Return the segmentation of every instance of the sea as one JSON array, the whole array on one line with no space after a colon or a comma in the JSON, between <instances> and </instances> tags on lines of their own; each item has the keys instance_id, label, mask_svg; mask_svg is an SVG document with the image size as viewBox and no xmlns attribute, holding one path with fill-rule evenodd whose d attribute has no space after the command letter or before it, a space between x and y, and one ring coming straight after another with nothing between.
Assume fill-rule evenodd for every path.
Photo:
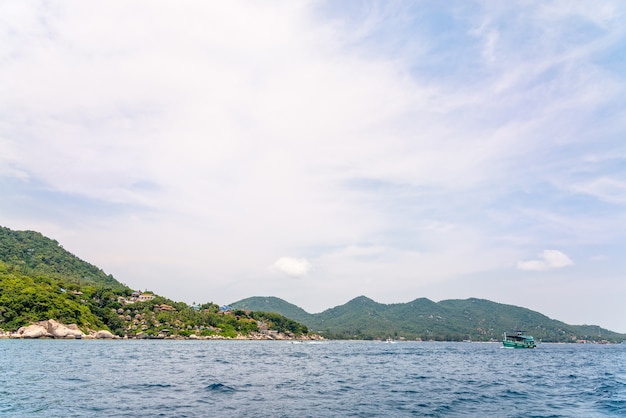
<instances>
[{"instance_id":1,"label":"sea","mask_svg":"<svg viewBox=\"0 0 626 418\"><path fill-rule=\"evenodd\" d=\"M483 343L324 341L291 342L287 341L102 340L0 340L0 417L427 417L626 417L626 345L541 344L535 349L506 349L496 343Z\"/></svg>"}]
</instances>

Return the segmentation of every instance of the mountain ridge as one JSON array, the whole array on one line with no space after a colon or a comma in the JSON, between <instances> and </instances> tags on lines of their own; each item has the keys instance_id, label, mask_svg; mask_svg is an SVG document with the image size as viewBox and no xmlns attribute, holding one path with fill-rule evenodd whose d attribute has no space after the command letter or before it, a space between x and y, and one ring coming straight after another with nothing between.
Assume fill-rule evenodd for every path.
<instances>
[{"instance_id":1,"label":"mountain ridge","mask_svg":"<svg viewBox=\"0 0 626 418\"><path fill-rule=\"evenodd\" d=\"M502 332L523 328L544 341L567 342L582 340L603 340L614 342L625 340L626 336L594 325L570 325L526 308L474 298L444 300L437 303L422 297L406 303L381 304L365 296L359 296L346 303L313 315L295 305L273 296L247 298L230 305L241 311L235 315L223 315L218 306L210 302L193 308L181 302L175 302L149 292L154 300L134 303L132 311L125 301L134 294L131 289L97 267L77 257L63 248L57 241L50 239L35 231L15 231L0 226L0 328L16 329L23 325L43 320L53 319L87 328L107 328L121 336L141 334L155 335L167 330L182 336L194 332L231 336L256 330L254 321L297 334L319 331L328 338L374 339L391 337L408 339L489 341L500 338ZM257 313L273 312L284 317L268 315L253 316ZM249 317L243 310L254 311ZM293 320L304 324L308 329L302 327Z\"/></svg>"},{"instance_id":2,"label":"mountain ridge","mask_svg":"<svg viewBox=\"0 0 626 418\"><path fill-rule=\"evenodd\" d=\"M278 313L307 325L311 330L329 338L350 339L382 339L387 338L458 341L465 340L486 341L499 340L504 332L522 329L526 330L537 338L547 342L575 342L585 340L619 342L626 339L626 334L622 334L593 325L570 325L524 307L509 305L478 298L452 299L435 302L423 297L404 303L381 304L366 296L358 296L343 304L312 314L297 306L279 298L267 297L251 297L229 304L235 308L252 310L259 309L262 300L264 310ZM289 315L294 313L298 314L297 319Z\"/></svg>"},{"instance_id":3,"label":"mountain ridge","mask_svg":"<svg viewBox=\"0 0 626 418\"><path fill-rule=\"evenodd\" d=\"M92 264L81 259L72 253L66 250L55 240L51 239L36 231L29 230L19 231L0 226L0 260L8 265L12 270L16 269L27 275L44 275L83 285L91 285L95 284L104 285L120 290L129 288L125 284L121 283L111 275L107 275L103 270Z\"/></svg>"}]
</instances>

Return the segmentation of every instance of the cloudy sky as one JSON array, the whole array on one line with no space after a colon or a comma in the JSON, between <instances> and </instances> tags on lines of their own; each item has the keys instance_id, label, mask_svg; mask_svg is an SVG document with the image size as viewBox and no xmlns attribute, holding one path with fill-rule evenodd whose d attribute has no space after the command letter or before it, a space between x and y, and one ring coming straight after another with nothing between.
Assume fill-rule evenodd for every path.
<instances>
[{"instance_id":1,"label":"cloudy sky","mask_svg":"<svg viewBox=\"0 0 626 418\"><path fill-rule=\"evenodd\" d=\"M0 224L9 228L37 230L133 288L153 291L179 301L228 303L252 296L276 296L316 313L363 294L381 303L407 302L423 296L435 300L475 297L526 307L571 324L591 323L626 333L626 3L619 1L243 1L212 2L192 1L5 1L0 4Z\"/></svg>"}]
</instances>

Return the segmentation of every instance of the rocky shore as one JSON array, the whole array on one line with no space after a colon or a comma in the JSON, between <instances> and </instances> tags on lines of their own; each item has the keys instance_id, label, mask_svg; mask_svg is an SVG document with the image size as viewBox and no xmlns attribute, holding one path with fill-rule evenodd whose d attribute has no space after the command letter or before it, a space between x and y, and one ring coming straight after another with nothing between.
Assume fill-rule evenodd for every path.
<instances>
[{"instance_id":1,"label":"rocky shore","mask_svg":"<svg viewBox=\"0 0 626 418\"><path fill-rule=\"evenodd\" d=\"M112 339L116 337L110 332L106 330L90 330L86 334L74 324L66 325L58 322L52 319L46 321L42 321L20 328L15 333L0 331L0 338L23 338L27 339L42 338L67 339Z\"/></svg>"},{"instance_id":2,"label":"rocky shore","mask_svg":"<svg viewBox=\"0 0 626 418\"><path fill-rule=\"evenodd\" d=\"M249 335L239 335L234 338L229 338L219 335L203 336L192 334L187 337L176 335L169 335L163 334L151 335L141 332L135 335L120 337L106 330L90 330L86 334L74 324L66 325L58 322L52 319L46 321L42 321L20 328L15 332L6 332L0 329L0 339L37 339L41 338L62 339L147 339L192 340L225 340L229 339L242 340L323 340L323 337L316 335L307 335L296 338L294 336L276 332L262 333L252 333Z\"/></svg>"}]
</instances>

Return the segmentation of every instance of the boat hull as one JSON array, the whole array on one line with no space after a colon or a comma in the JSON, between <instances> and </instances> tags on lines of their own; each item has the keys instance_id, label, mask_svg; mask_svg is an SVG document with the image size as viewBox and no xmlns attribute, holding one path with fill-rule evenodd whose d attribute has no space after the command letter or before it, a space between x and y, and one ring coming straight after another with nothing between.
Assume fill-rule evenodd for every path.
<instances>
[{"instance_id":1,"label":"boat hull","mask_svg":"<svg viewBox=\"0 0 626 418\"><path fill-rule=\"evenodd\" d=\"M507 348L536 348L536 346L534 342L523 342L509 341L505 340L504 342L503 340L503 346Z\"/></svg>"}]
</instances>

